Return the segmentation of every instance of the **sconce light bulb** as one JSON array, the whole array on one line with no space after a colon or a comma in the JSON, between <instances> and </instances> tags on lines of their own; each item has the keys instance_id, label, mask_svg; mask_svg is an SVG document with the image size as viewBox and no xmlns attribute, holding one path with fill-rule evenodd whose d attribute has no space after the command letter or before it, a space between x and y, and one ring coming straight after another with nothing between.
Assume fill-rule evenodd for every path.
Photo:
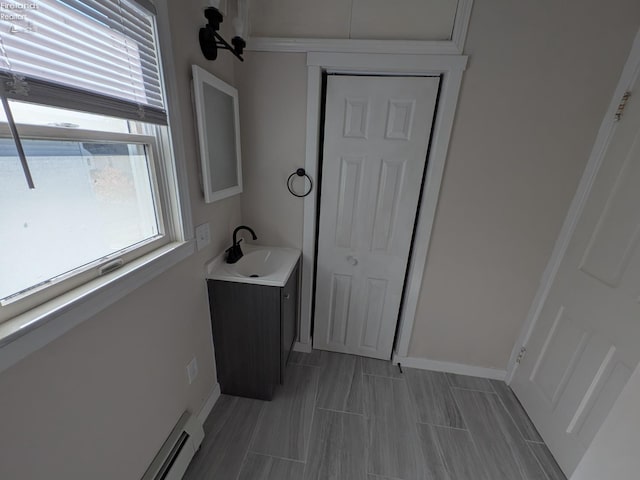
<instances>
[{"instance_id":1,"label":"sconce light bulb","mask_svg":"<svg viewBox=\"0 0 640 480\"><path fill-rule=\"evenodd\" d=\"M239 37L246 38L245 33L245 25L241 18L240 17L236 17L232 22L233 27L234 29L235 35Z\"/></svg>"},{"instance_id":2,"label":"sconce light bulb","mask_svg":"<svg viewBox=\"0 0 640 480\"><path fill-rule=\"evenodd\" d=\"M235 35L247 39L248 21L248 4L247 0L237 0L237 10L235 19L233 20L233 24L235 31Z\"/></svg>"}]
</instances>

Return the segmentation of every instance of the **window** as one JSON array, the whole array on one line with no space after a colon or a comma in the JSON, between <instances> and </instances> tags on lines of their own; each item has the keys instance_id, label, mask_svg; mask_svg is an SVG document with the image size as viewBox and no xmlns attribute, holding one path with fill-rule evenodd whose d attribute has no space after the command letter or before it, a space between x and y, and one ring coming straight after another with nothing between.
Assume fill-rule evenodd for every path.
<instances>
[{"instance_id":1,"label":"window","mask_svg":"<svg viewBox=\"0 0 640 480\"><path fill-rule=\"evenodd\" d=\"M0 97L2 104L0 111L0 323L56 296L107 273L182 236L179 226L170 142L152 5L143 0L36 0L32 3L12 0L0 4Z\"/></svg>"}]
</instances>

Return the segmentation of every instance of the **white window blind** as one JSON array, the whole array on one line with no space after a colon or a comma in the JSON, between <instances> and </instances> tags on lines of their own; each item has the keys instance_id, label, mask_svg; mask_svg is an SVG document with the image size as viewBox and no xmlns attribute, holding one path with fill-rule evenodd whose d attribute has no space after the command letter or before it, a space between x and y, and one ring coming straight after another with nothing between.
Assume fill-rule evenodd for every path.
<instances>
[{"instance_id":1,"label":"white window blind","mask_svg":"<svg viewBox=\"0 0 640 480\"><path fill-rule=\"evenodd\" d=\"M14 0L3 0L0 21L0 86L5 97L23 101L160 124L167 124L155 38L156 32L152 5L144 0L140 3L129 0L35 0L30 4Z\"/></svg>"}]
</instances>

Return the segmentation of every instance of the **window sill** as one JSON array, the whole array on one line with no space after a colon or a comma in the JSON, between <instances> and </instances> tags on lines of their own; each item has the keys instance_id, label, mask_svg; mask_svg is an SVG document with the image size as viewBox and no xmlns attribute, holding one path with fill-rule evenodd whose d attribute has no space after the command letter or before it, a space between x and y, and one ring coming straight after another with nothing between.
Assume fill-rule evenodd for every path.
<instances>
[{"instance_id":1,"label":"window sill","mask_svg":"<svg viewBox=\"0 0 640 480\"><path fill-rule=\"evenodd\" d=\"M94 280L10 320L0 324L0 373L30 354L41 348L128 294L143 284L151 280L195 252L194 240L184 242L175 242L164 246L136 260L109 274Z\"/></svg>"}]
</instances>

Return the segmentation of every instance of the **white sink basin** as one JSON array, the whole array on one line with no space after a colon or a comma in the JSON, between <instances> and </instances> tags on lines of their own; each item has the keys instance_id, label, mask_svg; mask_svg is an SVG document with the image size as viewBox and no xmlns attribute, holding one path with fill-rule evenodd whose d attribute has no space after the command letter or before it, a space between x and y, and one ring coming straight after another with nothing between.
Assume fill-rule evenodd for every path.
<instances>
[{"instance_id":1,"label":"white sink basin","mask_svg":"<svg viewBox=\"0 0 640 480\"><path fill-rule=\"evenodd\" d=\"M224 253L220 255L206 264L206 278L210 279L273 286L284 286L289 278L300 255L300 251L292 248L261 246L242 243L241 248L244 254L235 264L226 264Z\"/></svg>"}]
</instances>

